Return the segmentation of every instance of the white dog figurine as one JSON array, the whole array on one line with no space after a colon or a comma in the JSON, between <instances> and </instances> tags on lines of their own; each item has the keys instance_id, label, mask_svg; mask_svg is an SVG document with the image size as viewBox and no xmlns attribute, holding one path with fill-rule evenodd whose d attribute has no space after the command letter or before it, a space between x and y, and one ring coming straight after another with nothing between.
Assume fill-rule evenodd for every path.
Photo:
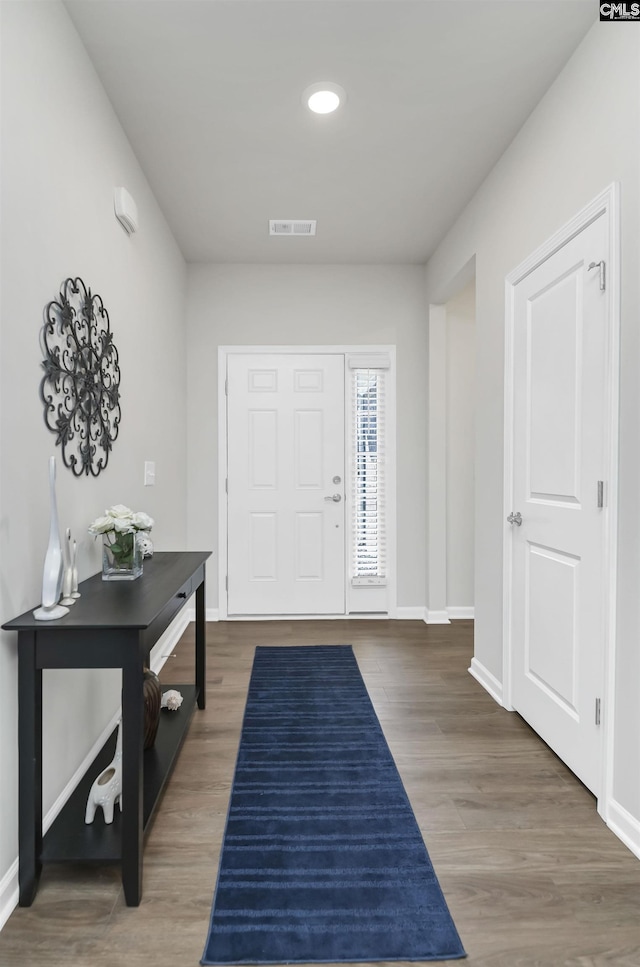
<instances>
[{"instance_id":1,"label":"white dog figurine","mask_svg":"<svg viewBox=\"0 0 640 967\"><path fill-rule=\"evenodd\" d=\"M106 824L113 823L114 807L117 801L122 812L122 731L120 722L118 726L118 730L115 754L112 761L98 776L93 783L88 797L85 816L85 824L93 823L97 807L102 807Z\"/></svg>"}]
</instances>

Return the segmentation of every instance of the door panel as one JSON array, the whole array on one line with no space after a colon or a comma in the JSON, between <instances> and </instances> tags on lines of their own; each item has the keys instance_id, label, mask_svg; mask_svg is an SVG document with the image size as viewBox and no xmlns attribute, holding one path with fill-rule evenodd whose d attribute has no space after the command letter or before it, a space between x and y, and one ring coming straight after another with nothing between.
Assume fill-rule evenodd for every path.
<instances>
[{"instance_id":1,"label":"door panel","mask_svg":"<svg viewBox=\"0 0 640 967\"><path fill-rule=\"evenodd\" d=\"M553 549L529 544L526 581L525 672L534 684L544 690L547 697L558 703L574 717L576 713L578 624L576 606L580 598L579 579L580 560Z\"/></svg>"},{"instance_id":2,"label":"door panel","mask_svg":"<svg viewBox=\"0 0 640 967\"><path fill-rule=\"evenodd\" d=\"M295 412L294 459L296 485L299 490L308 489L322 490L323 486L324 458L324 444L325 430L322 410L298 410Z\"/></svg>"},{"instance_id":3,"label":"door panel","mask_svg":"<svg viewBox=\"0 0 640 967\"><path fill-rule=\"evenodd\" d=\"M587 270L590 262L606 258L607 230L603 214L514 287L514 510L522 513L522 526L513 526L512 617L512 705L595 794L600 788L601 740L594 713L596 699L602 695L605 599L604 560L604 510L597 505L598 481L604 478L606 393L605 362L609 323L606 293L600 291L598 273Z\"/></svg>"},{"instance_id":4,"label":"door panel","mask_svg":"<svg viewBox=\"0 0 640 967\"><path fill-rule=\"evenodd\" d=\"M322 537L323 525L323 515L319 513L297 513L296 518L295 540L296 556L296 564L295 579L302 581L323 581L325 577L323 559L323 541Z\"/></svg>"},{"instance_id":5,"label":"door panel","mask_svg":"<svg viewBox=\"0 0 640 967\"><path fill-rule=\"evenodd\" d=\"M228 614L343 614L345 609L344 434L344 357L340 354L233 354L228 357L227 383L228 501ZM339 492L340 501L325 499ZM340 486L332 483L334 475L341 478Z\"/></svg>"},{"instance_id":6,"label":"door panel","mask_svg":"<svg viewBox=\"0 0 640 967\"><path fill-rule=\"evenodd\" d=\"M277 581L277 515L273 513L250 513L249 518L249 579L253 581Z\"/></svg>"},{"instance_id":7,"label":"door panel","mask_svg":"<svg viewBox=\"0 0 640 967\"><path fill-rule=\"evenodd\" d=\"M275 491L277 487L277 458L278 454L277 439L277 413L273 410L248 410L248 469L250 490L270 490Z\"/></svg>"},{"instance_id":8,"label":"door panel","mask_svg":"<svg viewBox=\"0 0 640 967\"><path fill-rule=\"evenodd\" d=\"M576 498L578 482L580 450L581 348L581 317L579 273L574 269L570 274L531 298L528 305L527 334L530 346L528 381L529 391L527 426L530 435L529 458L529 495L546 499Z\"/></svg>"}]
</instances>

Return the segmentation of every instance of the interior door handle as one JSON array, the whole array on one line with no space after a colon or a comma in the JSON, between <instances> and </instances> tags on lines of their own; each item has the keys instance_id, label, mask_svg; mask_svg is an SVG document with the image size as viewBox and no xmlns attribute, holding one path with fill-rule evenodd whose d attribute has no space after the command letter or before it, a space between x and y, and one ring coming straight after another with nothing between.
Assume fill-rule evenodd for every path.
<instances>
[{"instance_id":1,"label":"interior door handle","mask_svg":"<svg viewBox=\"0 0 640 967\"><path fill-rule=\"evenodd\" d=\"M327 501L337 502L336 503L340 502L342 498L341 494L337 493L334 494L330 496L325 496L324 500Z\"/></svg>"}]
</instances>

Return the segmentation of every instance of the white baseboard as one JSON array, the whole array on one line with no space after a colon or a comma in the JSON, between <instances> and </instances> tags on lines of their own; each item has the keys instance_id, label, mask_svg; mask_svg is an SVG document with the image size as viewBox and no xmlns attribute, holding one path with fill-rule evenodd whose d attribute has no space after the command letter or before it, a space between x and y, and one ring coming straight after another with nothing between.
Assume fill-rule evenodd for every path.
<instances>
[{"instance_id":1,"label":"white baseboard","mask_svg":"<svg viewBox=\"0 0 640 967\"><path fill-rule=\"evenodd\" d=\"M426 608L424 613L423 620L428 624L450 624L450 619L449 614L447 610L436 611Z\"/></svg>"},{"instance_id":2,"label":"white baseboard","mask_svg":"<svg viewBox=\"0 0 640 967\"><path fill-rule=\"evenodd\" d=\"M315 621L352 620L390 620L393 616L388 612L352 612L337 614L269 614L247 615L228 615L222 619L217 618L208 620L222 620L230 622L245 622L292 621L311 620ZM423 608L419 616L423 617Z\"/></svg>"},{"instance_id":3,"label":"white baseboard","mask_svg":"<svg viewBox=\"0 0 640 967\"><path fill-rule=\"evenodd\" d=\"M468 671L494 699L499 705L504 706L503 699L503 687L501 682L479 662L477 658L473 657Z\"/></svg>"},{"instance_id":4,"label":"white baseboard","mask_svg":"<svg viewBox=\"0 0 640 967\"><path fill-rule=\"evenodd\" d=\"M429 624L448 624L450 620L469 619L474 619L474 607L457 607L449 608L444 611L430 611L422 606L397 606L395 616L396 620L422 620ZM388 619L390 615L374 613L368 614L363 612L337 615L240 615L228 616L223 620L234 621L252 621L311 619L315 620L350 619ZM219 609L206 608L206 622L218 622L220 618ZM187 623L195 621L195 607L188 607L184 612Z\"/></svg>"},{"instance_id":5,"label":"white baseboard","mask_svg":"<svg viewBox=\"0 0 640 967\"><path fill-rule=\"evenodd\" d=\"M47 832L87 771L100 750L115 728L120 718L120 708L117 707L108 723L102 731L51 807L43 817L43 835ZM174 620L160 638L154 647L152 655L151 666L156 673L163 667L189 623L188 609L184 609ZM0 882L0 931L18 903L19 894L18 871L18 858L16 858Z\"/></svg>"},{"instance_id":6,"label":"white baseboard","mask_svg":"<svg viewBox=\"0 0 640 967\"><path fill-rule=\"evenodd\" d=\"M465 620L474 619L474 607L460 606L449 606L447 610L450 620Z\"/></svg>"},{"instance_id":7,"label":"white baseboard","mask_svg":"<svg viewBox=\"0 0 640 967\"><path fill-rule=\"evenodd\" d=\"M607 825L611 830L627 847L634 855L640 859L640 821L633 816L622 806L616 800L612 799L607 803L606 810L607 814L605 818Z\"/></svg>"},{"instance_id":8,"label":"white baseboard","mask_svg":"<svg viewBox=\"0 0 640 967\"><path fill-rule=\"evenodd\" d=\"M0 882L0 931L3 928L9 917L17 905L19 896L18 873L18 858L11 865L5 875Z\"/></svg>"},{"instance_id":9,"label":"white baseboard","mask_svg":"<svg viewBox=\"0 0 640 967\"><path fill-rule=\"evenodd\" d=\"M396 618L399 620L424 620L425 616L425 610L424 606L411 606L413 607L405 606L398 606L396 610Z\"/></svg>"},{"instance_id":10,"label":"white baseboard","mask_svg":"<svg viewBox=\"0 0 640 967\"><path fill-rule=\"evenodd\" d=\"M455 607L449 608L444 611L430 611L422 606L397 606L395 616L397 620L423 620L429 624L447 624L450 620L469 619L474 619L474 607ZM314 620L352 618L373 619L378 618L387 619L389 614L379 614L353 613L344 615L255 615L229 616L224 620L235 621L245 621L254 620L258 621L275 620L314 619ZM206 608L206 622L218 622L220 618L219 609ZM188 607L184 612L187 617L187 622L195 620L195 607Z\"/></svg>"},{"instance_id":11,"label":"white baseboard","mask_svg":"<svg viewBox=\"0 0 640 967\"><path fill-rule=\"evenodd\" d=\"M153 647L151 655L150 667L154 672L159 673L191 621L196 619L190 617L189 609L185 608L174 620Z\"/></svg>"}]
</instances>

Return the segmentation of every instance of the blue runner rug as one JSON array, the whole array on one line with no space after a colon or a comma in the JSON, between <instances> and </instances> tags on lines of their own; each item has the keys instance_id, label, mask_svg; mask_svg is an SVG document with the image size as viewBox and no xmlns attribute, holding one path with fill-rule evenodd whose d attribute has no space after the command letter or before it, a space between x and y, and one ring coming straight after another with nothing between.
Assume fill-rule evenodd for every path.
<instances>
[{"instance_id":1,"label":"blue runner rug","mask_svg":"<svg viewBox=\"0 0 640 967\"><path fill-rule=\"evenodd\" d=\"M202 965L380 961L424 961L454 959L465 956L402 783L367 692L350 646L256 647L208 937Z\"/></svg>"}]
</instances>

